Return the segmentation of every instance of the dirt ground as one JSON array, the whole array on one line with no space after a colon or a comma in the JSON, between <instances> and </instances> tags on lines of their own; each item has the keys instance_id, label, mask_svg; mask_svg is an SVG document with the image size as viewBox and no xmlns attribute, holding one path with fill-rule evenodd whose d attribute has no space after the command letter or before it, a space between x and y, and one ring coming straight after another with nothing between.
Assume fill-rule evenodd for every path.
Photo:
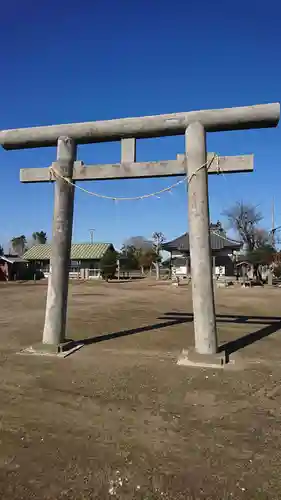
<instances>
[{"instance_id":1,"label":"dirt ground","mask_svg":"<svg viewBox=\"0 0 281 500\"><path fill-rule=\"evenodd\" d=\"M65 359L16 354L23 348L41 340L46 296L46 283L0 284L0 499L32 499L154 499L281 499L281 493L281 353L281 289L218 289L216 293L219 339L240 368L221 370L178 367L176 362L181 350L193 344L191 289L146 281L136 281L129 283L71 283L70 289L68 337L84 340L84 347Z\"/></svg>"}]
</instances>

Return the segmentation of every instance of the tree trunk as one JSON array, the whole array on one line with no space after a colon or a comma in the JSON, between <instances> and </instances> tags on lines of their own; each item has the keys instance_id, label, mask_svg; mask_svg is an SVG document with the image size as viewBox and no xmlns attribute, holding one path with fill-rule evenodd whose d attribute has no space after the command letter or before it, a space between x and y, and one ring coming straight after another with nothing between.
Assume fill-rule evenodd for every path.
<instances>
[{"instance_id":1,"label":"tree trunk","mask_svg":"<svg viewBox=\"0 0 281 500\"><path fill-rule=\"evenodd\" d=\"M160 278L160 267L159 262L157 262L155 263L156 275L156 280L159 280Z\"/></svg>"}]
</instances>

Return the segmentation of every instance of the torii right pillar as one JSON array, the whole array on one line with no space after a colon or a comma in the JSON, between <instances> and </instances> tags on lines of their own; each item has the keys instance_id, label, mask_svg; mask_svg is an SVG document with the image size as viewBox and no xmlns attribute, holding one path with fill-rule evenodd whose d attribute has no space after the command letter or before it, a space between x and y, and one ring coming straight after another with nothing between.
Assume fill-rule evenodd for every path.
<instances>
[{"instance_id":1,"label":"torii right pillar","mask_svg":"<svg viewBox=\"0 0 281 500\"><path fill-rule=\"evenodd\" d=\"M209 198L208 193L208 171L206 141L206 131L202 123L198 121L190 124L185 133L186 164L188 183L188 210L189 232L189 241L191 264L192 288L192 294L194 325L195 349L184 350L178 361L179 365L210 367L216 368L224 366L226 361L225 353L218 353L218 346L216 322L213 280L210 234Z\"/></svg>"}]
</instances>

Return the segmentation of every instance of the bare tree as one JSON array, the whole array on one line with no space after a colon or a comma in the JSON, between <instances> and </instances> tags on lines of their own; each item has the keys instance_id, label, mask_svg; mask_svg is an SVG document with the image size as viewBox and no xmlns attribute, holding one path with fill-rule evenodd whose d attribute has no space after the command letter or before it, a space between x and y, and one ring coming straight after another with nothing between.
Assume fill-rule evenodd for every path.
<instances>
[{"instance_id":1,"label":"bare tree","mask_svg":"<svg viewBox=\"0 0 281 500\"><path fill-rule=\"evenodd\" d=\"M255 248L257 249L269 246L272 248L270 234L269 232L262 228L256 228L255 233Z\"/></svg>"},{"instance_id":2,"label":"bare tree","mask_svg":"<svg viewBox=\"0 0 281 500\"><path fill-rule=\"evenodd\" d=\"M241 240L246 246L248 251L251 251L264 245L269 242L269 234L263 229L259 227L259 224L263 218L262 214L258 211L256 206L250 204L246 204L242 202L238 202L234 205L224 212L223 215L227 217L230 228L234 229L239 236Z\"/></svg>"},{"instance_id":3,"label":"bare tree","mask_svg":"<svg viewBox=\"0 0 281 500\"><path fill-rule=\"evenodd\" d=\"M124 246L127 247L133 247L137 250L150 250L153 246L153 242L148 240L143 236L132 236L125 241Z\"/></svg>"}]
</instances>

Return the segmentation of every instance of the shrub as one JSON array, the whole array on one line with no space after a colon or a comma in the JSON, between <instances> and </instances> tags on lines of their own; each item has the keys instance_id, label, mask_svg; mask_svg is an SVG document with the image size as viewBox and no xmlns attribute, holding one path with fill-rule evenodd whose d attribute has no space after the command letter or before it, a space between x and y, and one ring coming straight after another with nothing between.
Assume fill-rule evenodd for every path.
<instances>
[{"instance_id":1,"label":"shrub","mask_svg":"<svg viewBox=\"0 0 281 500\"><path fill-rule=\"evenodd\" d=\"M117 253L113 250L108 250L101 259L100 266L102 277L104 279L107 281L114 278L115 276L117 265Z\"/></svg>"}]
</instances>

